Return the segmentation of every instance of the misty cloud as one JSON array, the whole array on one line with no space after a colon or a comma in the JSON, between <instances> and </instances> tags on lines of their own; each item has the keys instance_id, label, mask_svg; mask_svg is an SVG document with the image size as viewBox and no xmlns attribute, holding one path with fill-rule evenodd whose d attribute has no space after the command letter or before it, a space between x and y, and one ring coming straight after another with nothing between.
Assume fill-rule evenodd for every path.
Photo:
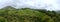
<instances>
[{"instance_id":1,"label":"misty cloud","mask_svg":"<svg viewBox=\"0 0 60 22\"><path fill-rule=\"evenodd\" d=\"M20 6L24 7L28 7L40 9L43 8L41 9L53 10L60 10L59 7L60 9L60 0L0 0L0 6L1 8L8 5L15 6L17 7L15 8L19 8Z\"/></svg>"}]
</instances>

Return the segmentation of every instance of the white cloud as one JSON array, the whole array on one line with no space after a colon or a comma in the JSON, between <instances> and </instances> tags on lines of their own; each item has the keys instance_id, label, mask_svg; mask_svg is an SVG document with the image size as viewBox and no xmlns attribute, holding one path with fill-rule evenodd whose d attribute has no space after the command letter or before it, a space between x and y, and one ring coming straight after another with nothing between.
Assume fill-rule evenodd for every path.
<instances>
[{"instance_id":1,"label":"white cloud","mask_svg":"<svg viewBox=\"0 0 60 22\"><path fill-rule=\"evenodd\" d=\"M33 7L40 9L38 8L43 8L49 10L59 10L60 4L60 0L0 0L0 7L2 7L8 5L12 5L12 4L18 7L21 6L27 5L28 6L35 6Z\"/></svg>"}]
</instances>

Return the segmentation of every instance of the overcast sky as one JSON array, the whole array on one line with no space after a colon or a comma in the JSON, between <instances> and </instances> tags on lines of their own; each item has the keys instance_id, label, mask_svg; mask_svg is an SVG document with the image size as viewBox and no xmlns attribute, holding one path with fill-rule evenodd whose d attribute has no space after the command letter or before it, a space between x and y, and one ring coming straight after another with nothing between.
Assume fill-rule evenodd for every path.
<instances>
[{"instance_id":1,"label":"overcast sky","mask_svg":"<svg viewBox=\"0 0 60 22\"><path fill-rule=\"evenodd\" d=\"M31 7L32 8L36 8L41 9L39 8L50 10L60 10L60 0L0 0L0 8L4 8L3 7L8 5L17 6L16 8L22 6Z\"/></svg>"}]
</instances>

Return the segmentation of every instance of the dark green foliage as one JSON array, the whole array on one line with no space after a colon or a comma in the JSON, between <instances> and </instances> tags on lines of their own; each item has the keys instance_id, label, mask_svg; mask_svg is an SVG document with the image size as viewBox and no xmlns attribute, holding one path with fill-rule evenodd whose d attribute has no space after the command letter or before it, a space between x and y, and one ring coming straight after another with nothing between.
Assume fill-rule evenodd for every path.
<instances>
[{"instance_id":1,"label":"dark green foliage","mask_svg":"<svg viewBox=\"0 0 60 22\"><path fill-rule=\"evenodd\" d=\"M7 6L7 7L0 9L0 22L60 22L60 14L59 14L54 11L48 11L44 9L33 9L27 8L17 9L10 6Z\"/></svg>"},{"instance_id":2,"label":"dark green foliage","mask_svg":"<svg viewBox=\"0 0 60 22\"><path fill-rule=\"evenodd\" d=\"M0 22L8 22L5 18L0 16Z\"/></svg>"}]
</instances>

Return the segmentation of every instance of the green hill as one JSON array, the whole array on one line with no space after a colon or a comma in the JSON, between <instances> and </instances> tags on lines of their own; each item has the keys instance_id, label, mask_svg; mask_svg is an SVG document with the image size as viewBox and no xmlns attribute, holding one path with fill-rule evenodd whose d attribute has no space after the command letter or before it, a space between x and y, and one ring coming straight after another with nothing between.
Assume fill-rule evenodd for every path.
<instances>
[{"instance_id":1,"label":"green hill","mask_svg":"<svg viewBox=\"0 0 60 22\"><path fill-rule=\"evenodd\" d=\"M0 22L60 22L59 18L60 19L59 13L58 15L56 12L52 11L41 10L39 9L40 10L36 9L25 8L21 9L16 9L12 7L9 6L1 9L0 10ZM9 8L9 9L8 10L8 8Z\"/></svg>"}]
</instances>

